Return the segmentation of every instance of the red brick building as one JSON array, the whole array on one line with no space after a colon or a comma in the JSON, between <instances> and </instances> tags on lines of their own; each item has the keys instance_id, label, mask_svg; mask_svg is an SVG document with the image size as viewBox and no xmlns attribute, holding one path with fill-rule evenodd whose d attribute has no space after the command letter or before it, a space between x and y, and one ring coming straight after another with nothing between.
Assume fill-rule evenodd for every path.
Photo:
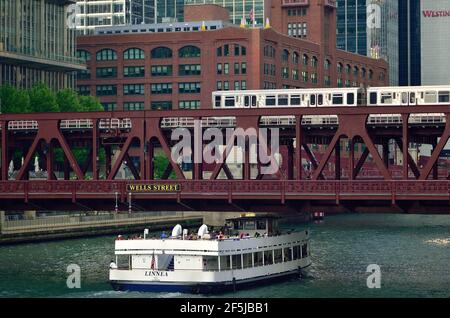
<instances>
[{"instance_id":1,"label":"red brick building","mask_svg":"<svg viewBox=\"0 0 450 318\"><path fill-rule=\"evenodd\" d=\"M270 16L279 17L270 19L271 28L242 28L234 25L205 23L202 32L202 22L190 22L155 26L152 30L138 26L133 30L107 30L102 34L78 37L78 55L86 59L89 70L78 77L78 88L81 93L97 95L107 109L164 109L211 108L211 91L218 90L281 88L337 87L354 86L383 86L388 84L388 66L385 61L372 59L336 49L335 7L323 4L323 0L311 0L299 7L304 9L301 15L294 15L286 10L294 10L295 5L285 5L285 0L272 1ZM207 19L225 18L224 9L216 6L207 6ZM201 21L199 6L185 6L186 20L196 19ZM292 32L294 22L302 28L306 22L307 30Z\"/></svg>"}]
</instances>

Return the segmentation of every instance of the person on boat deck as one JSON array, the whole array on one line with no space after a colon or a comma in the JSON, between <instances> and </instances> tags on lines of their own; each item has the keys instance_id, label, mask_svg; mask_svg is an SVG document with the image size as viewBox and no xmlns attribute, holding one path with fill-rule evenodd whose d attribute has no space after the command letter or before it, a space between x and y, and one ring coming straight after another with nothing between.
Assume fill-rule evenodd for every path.
<instances>
[{"instance_id":1,"label":"person on boat deck","mask_svg":"<svg viewBox=\"0 0 450 318\"><path fill-rule=\"evenodd\" d=\"M164 230L161 235L161 239L167 238L168 237L166 233L165 232Z\"/></svg>"},{"instance_id":2,"label":"person on boat deck","mask_svg":"<svg viewBox=\"0 0 450 318\"><path fill-rule=\"evenodd\" d=\"M110 265L110 269L117 269L117 267L116 263L112 260L111 259Z\"/></svg>"},{"instance_id":3,"label":"person on boat deck","mask_svg":"<svg viewBox=\"0 0 450 318\"><path fill-rule=\"evenodd\" d=\"M260 237L260 233L258 232L256 232L254 236L256 237Z\"/></svg>"},{"instance_id":4,"label":"person on boat deck","mask_svg":"<svg viewBox=\"0 0 450 318\"><path fill-rule=\"evenodd\" d=\"M224 239L224 235L222 231L220 231L218 236L218 240L223 240Z\"/></svg>"}]
</instances>

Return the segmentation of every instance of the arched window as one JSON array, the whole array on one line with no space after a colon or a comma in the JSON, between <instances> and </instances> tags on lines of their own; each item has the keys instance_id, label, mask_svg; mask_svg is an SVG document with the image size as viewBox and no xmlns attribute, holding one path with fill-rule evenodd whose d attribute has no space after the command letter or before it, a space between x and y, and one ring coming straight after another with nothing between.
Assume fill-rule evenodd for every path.
<instances>
[{"instance_id":1,"label":"arched window","mask_svg":"<svg viewBox=\"0 0 450 318\"><path fill-rule=\"evenodd\" d=\"M325 59L324 64L324 66L325 70L329 70L331 66L331 63L329 59Z\"/></svg>"},{"instance_id":2,"label":"arched window","mask_svg":"<svg viewBox=\"0 0 450 318\"><path fill-rule=\"evenodd\" d=\"M151 58L154 59L158 59L171 58L172 56L172 50L166 47L158 47L151 50Z\"/></svg>"},{"instance_id":3,"label":"arched window","mask_svg":"<svg viewBox=\"0 0 450 318\"><path fill-rule=\"evenodd\" d=\"M108 61L117 60L117 54L115 50L109 49L102 49L96 53L96 57L97 61Z\"/></svg>"},{"instance_id":4,"label":"arched window","mask_svg":"<svg viewBox=\"0 0 450 318\"><path fill-rule=\"evenodd\" d=\"M338 64L337 62L337 69L338 73L342 73L343 68L343 64L339 62Z\"/></svg>"},{"instance_id":5,"label":"arched window","mask_svg":"<svg viewBox=\"0 0 450 318\"><path fill-rule=\"evenodd\" d=\"M311 61L311 66L315 68L317 68L318 64L318 60L316 56L313 56L312 60Z\"/></svg>"},{"instance_id":6,"label":"arched window","mask_svg":"<svg viewBox=\"0 0 450 318\"><path fill-rule=\"evenodd\" d=\"M89 52L85 50L77 50L76 54L77 58L78 58L84 61L85 62L86 62L91 60L91 56L90 52Z\"/></svg>"},{"instance_id":7,"label":"arched window","mask_svg":"<svg viewBox=\"0 0 450 318\"><path fill-rule=\"evenodd\" d=\"M373 78L373 70L370 69L369 72L369 80L372 80Z\"/></svg>"},{"instance_id":8,"label":"arched window","mask_svg":"<svg viewBox=\"0 0 450 318\"><path fill-rule=\"evenodd\" d=\"M353 73L354 76L357 77L359 76L359 68L356 66L354 66Z\"/></svg>"},{"instance_id":9,"label":"arched window","mask_svg":"<svg viewBox=\"0 0 450 318\"><path fill-rule=\"evenodd\" d=\"M361 70L361 74L362 78L366 78L366 73L367 73L365 68L362 68Z\"/></svg>"},{"instance_id":10,"label":"arched window","mask_svg":"<svg viewBox=\"0 0 450 318\"><path fill-rule=\"evenodd\" d=\"M292 55L292 61L294 64L298 64L299 62L299 54L296 52L295 51Z\"/></svg>"},{"instance_id":11,"label":"arched window","mask_svg":"<svg viewBox=\"0 0 450 318\"><path fill-rule=\"evenodd\" d=\"M284 49L282 53L282 60L283 62L287 62L289 58L289 51L286 49Z\"/></svg>"},{"instance_id":12,"label":"arched window","mask_svg":"<svg viewBox=\"0 0 450 318\"><path fill-rule=\"evenodd\" d=\"M346 64L346 73L349 74L350 74L351 70L351 68L350 64Z\"/></svg>"},{"instance_id":13,"label":"arched window","mask_svg":"<svg viewBox=\"0 0 450 318\"><path fill-rule=\"evenodd\" d=\"M200 57L201 53L201 49L195 46L186 46L181 48L180 48L178 52L180 58L189 58Z\"/></svg>"},{"instance_id":14,"label":"arched window","mask_svg":"<svg viewBox=\"0 0 450 318\"><path fill-rule=\"evenodd\" d=\"M124 60L141 60L145 58L145 55L144 50L137 48L131 48L124 51L123 56Z\"/></svg>"},{"instance_id":15,"label":"arched window","mask_svg":"<svg viewBox=\"0 0 450 318\"><path fill-rule=\"evenodd\" d=\"M309 62L309 56L307 54L303 54L303 64L304 66L308 66Z\"/></svg>"}]
</instances>

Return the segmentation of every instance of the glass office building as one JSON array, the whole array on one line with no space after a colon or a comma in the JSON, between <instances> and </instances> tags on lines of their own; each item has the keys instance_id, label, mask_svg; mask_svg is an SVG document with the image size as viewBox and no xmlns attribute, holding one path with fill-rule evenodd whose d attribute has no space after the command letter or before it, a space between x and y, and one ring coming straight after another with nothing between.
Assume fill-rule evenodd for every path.
<instances>
[{"instance_id":1,"label":"glass office building","mask_svg":"<svg viewBox=\"0 0 450 318\"><path fill-rule=\"evenodd\" d=\"M230 14L230 22L234 24L240 24L243 17L247 20L247 24L251 25L250 16L252 11L255 21L255 25L259 26L263 26L265 21L265 15L264 0L185 0L184 3L187 4L215 4L224 7L229 10Z\"/></svg>"},{"instance_id":2,"label":"glass office building","mask_svg":"<svg viewBox=\"0 0 450 318\"><path fill-rule=\"evenodd\" d=\"M367 8L366 4L367 0L337 0L337 46L338 48L346 51L363 55L367 55Z\"/></svg>"},{"instance_id":3,"label":"glass office building","mask_svg":"<svg viewBox=\"0 0 450 318\"><path fill-rule=\"evenodd\" d=\"M86 69L82 62L75 57L75 34L68 26L66 18L66 7L74 1L60 0L0 0L0 85L7 83L22 88L29 88L37 82L44 82L54 89L58 89L74 86L74 71Z\"/></svg>"}]
</instances>

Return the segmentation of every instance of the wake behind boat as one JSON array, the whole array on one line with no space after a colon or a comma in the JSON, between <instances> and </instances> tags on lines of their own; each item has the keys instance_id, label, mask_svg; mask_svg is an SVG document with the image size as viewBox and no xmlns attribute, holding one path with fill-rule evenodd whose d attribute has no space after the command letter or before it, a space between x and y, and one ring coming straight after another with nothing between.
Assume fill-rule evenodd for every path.
<instances>
[{"instance_id":1,"label":"wake behind boat","mask_svg":"<svg viewBox=\"0 0 450 318\"><path fill-rule=\"evenodd\" d=\"M110 264L110 282L115 290L205 293L241 289L252 285L271 282L295 276L301 276L302 270L311 264L309 252L309 231L280 233L277 216L246 214L238 218L228 219L224 231L209 233L207 225L202 225L196 235L190 234L179 225L175 226L170 237L163 235L159 239L147 238L148 231L144 232L144 238L139 238L124 240L119 237L115 243L116 260Z\"/></svg>"}]
</instances>

